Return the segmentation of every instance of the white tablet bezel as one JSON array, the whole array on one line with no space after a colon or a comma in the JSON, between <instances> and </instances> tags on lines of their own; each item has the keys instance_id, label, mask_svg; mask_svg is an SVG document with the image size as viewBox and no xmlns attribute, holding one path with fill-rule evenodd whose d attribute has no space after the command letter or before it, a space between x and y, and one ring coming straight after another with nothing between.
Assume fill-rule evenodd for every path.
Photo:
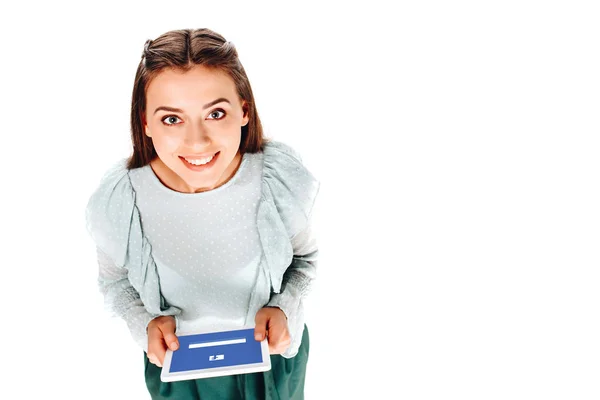
<instances>
[{"instance_id":1,"label":"white tablet bezel","mask_svg":"<svg viewBox=\"0 0 600 400\"><path fill-rule=\"evenodd\" d=\"M168 349L166 352L160 377L162 382L170 382L184 380L197 379L238 374L267 371L271 369L271 363L268 342L266 338L261 341L261 349L263 362L259 363L231 366L220 367L208 369L184 371L170 373L169 370L172 358L173 351ZM234 332L238 330L245 330L250 328L244 328L232 330L188 333L183 333L177 336L184 336L203 333Z\"/></svg>"}]
</instances>

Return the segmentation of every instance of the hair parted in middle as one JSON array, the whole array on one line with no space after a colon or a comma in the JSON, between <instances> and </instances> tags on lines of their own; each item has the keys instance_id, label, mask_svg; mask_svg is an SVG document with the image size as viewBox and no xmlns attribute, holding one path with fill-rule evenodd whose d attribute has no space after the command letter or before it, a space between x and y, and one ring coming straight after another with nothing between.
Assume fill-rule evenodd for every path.
<instances>
[{"instance_id":1,"label":"hair parted in middle","mask_svg":"<svg viewBox=\"0 0 600 400\"><path fill-rule=\"evenodd\" d=\"M133 88L130 119L133 154L127 159L127 170L142 167L150 163L157 155L151 139L144 134L144 121L146 109L146 92L151 80L166 68L176 69L186 72L198 65L218 69L228 74L234 82L240 100L246 101L249 120L247 124L241 127L241 134L240 153L255 153L261 151L268 139L264 137L262 125L257 111L251 86L245 71L240 61L234 44L219 34L207 28L187 29L169 31L152 40L147 40L144 46L142 57L137 69Z\"/></svg>"}]
</instances>

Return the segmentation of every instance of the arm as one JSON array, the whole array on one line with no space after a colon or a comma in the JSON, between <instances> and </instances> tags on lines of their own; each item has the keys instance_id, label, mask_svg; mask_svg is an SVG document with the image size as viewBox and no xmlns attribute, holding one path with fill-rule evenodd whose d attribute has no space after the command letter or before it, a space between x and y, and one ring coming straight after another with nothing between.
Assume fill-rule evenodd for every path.
<instances>
[{"instance_id":1,"label":"arm","mask_svg":"<svg viewBox=\"0 0 600 400\"><path fill-rule=\"evenodd\" d=\"M159 316L148 313L143 304L138 293L130 283L127 277L127 270L116 266L109 256L98 247L96 247L99 267L98 284L100 290L104 297L105 306L113 313L125 321L133 338L139 346L148 352L148 345L147 326L150 321Z\"/></svg>"},{"instance_id":2,"label":"arm","mask_svg":"<svg viewBox=\"0 0 600 400\"><path fill-rule=\"evenodd\" d=\"M276 293L272 294L267 306L280 308L287 317L290 334L292 338L291 344L286 352L281 355L286 358L290 358L296 355L301 341L304 325L303 299L308 295L312 286L312 282L316 279L316 271L318 251L316 240L309 223L305 230L294 236L291 241L294 252L293 258L291 263L284 274L280 293Z\"/></svg>"}]
</instances>

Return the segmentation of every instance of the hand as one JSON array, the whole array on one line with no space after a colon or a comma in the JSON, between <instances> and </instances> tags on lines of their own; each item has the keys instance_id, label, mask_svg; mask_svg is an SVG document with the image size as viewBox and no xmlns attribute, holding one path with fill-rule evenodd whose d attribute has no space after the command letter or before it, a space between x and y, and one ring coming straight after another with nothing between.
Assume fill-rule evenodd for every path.
<instances>
[{"instance_id":1,"label":"hand","mask_svg":"<svg viewBox=\"0 0 600 400\"><path fill-rule=\"evenodd\" d=\"M168 344L170 349L174 351L179 347L178 337L175 335L176 323L174 317L170 316L160 316L150 321L147 328L148 336L148 349L147 356L150 362L160 367L162 367Z\"/></svg>"},{"instance_id":2,"label":"hand","mask_svg":"<svg viewBox=\"0 0 600 400\"><path fill-rule=\"evenodd\" d=\"M283 311L277 307L271 307L267 306L260 309L257 313L255 319L255 339L258 341L262 341L266 335L268 341L270 354L280 354L286 351L291 343L291 340L288 328L287 317Z\"/></svg>"}]
</instances>

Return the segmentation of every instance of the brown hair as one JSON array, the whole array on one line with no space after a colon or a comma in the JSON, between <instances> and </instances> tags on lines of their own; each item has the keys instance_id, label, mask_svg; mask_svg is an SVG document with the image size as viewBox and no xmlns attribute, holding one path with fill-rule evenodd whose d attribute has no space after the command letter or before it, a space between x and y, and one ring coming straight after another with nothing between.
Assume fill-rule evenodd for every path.
<instances>
[{"instance_id":1,"label":"brown hair","mask_svg":"<svg viewBox=\"0 0 600 400\"><path fill-rule=\"evenodd\" d=\"M131 137L134 151L127 161L127 169L139 168L146 165L157 156L151 138L145 135L143 127L146 108L146 91L151 80L163 70L169 68L174 68L185 72L197 65L201 65L218 69L228 74L233 79L239 98L247 102L247 109L249 120L247 124L241 127L241 134L240 153L254 153L262 151L264 145L268 140L263 135L263 129L256 108L250 82L240 61L234 43L225 40L223 36L207 28L191 29L175 30L164 33L154 40L147 40L144 49L135 77L131 107Z\"/></svg>"}]
</instances>

